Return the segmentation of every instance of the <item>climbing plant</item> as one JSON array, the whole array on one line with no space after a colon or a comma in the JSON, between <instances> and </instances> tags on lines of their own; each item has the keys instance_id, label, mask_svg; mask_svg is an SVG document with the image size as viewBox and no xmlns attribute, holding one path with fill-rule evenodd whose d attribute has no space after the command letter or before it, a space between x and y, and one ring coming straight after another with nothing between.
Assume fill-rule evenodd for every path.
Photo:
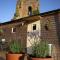
<instances>
[{"instance_id":1,"label":"climbing plant","mask_svg":"<svg viewBox=\"0 0 60 60\"><path fill-rule=\"evenodd\" d=\"M3 31L3 29L0 29L0 33L4 32Z\"/></svg>"},{"instance_id":2,"label":"climbing plant","mask_svg":"<svg viewBox=\"0 0 60 60\"><path fill-rule=\"evenodd\" d=\"M38 9L33 11L33 15L39 14L40 13L38 8L36 8Z\"/></svg>"}]
</instances>

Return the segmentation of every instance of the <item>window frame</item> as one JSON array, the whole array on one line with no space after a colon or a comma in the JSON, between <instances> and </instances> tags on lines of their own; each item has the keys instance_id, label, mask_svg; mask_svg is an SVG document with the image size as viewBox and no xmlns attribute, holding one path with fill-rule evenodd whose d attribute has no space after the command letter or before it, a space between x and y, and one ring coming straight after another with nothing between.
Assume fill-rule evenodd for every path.
<instances>
[{"instance_id":1,"label":"window frame","mask_svg":"<svg viewBox=\"0 0 60 60\"><path fill-rule=\"evenodd\" d=\"M14 27L12 27L12 31L10 32L15 33L16 33L16 28ZM15 29L15 30L14 31L14 29Z\"/></svg>"},{"instance_id":2,"label":"window frame","mask_svg":"<svg viewBox=\"0 0 60 60\"><path fill-rule=\"evenodd\" d=\"M33 24L33 31L35 31L37 29L36 24Z\"/></svg>"},{"instance_id":3,"label":"window frame","mask_svg":"<svg viewBox=\"0 0 60 60\"><path fill-rule=\"evenodd\" d=\"M32 7L30 5L28 8L28 15L31 16L32 16Z\"/></svg>"}]
</instances>

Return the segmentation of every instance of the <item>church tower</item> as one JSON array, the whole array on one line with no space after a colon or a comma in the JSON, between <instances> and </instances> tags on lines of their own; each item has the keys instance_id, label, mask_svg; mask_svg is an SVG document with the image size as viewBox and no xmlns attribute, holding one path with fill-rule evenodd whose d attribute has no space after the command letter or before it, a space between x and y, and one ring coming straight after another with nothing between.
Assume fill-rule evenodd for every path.
<instances>
[{"instance_id":1,"label":"church tower","mask_svg":"<svg viewBox=\"0 0 60 60\"><path fill-rule=\"evenodd\" d=\"M14 19L17 19L29 16L39 14L39 0L17 0L16 9L16 11L14 15Z\"/></svg>"}]
</instances>

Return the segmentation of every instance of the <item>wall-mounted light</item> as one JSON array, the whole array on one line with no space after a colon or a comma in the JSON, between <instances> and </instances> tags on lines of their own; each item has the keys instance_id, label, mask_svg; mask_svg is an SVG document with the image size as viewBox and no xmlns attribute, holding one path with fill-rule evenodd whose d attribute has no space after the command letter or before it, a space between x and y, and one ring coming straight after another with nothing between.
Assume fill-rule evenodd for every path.
<instances>
[{"instance_id":1,"label":"wall-mounted light","mask_svg":"<svg viewBox=\"0 0 60 60\"><path fill-rule=\"evenodd\" d=\"M1 40L3 44L6 40L4 39L3 39Z\"/></svg>"},{"instance_id":2,"label":"wall-mounted light","mask_svg":"<svg viewBox=\"0 0 60 60\"><path fill-rule=\"evenodd\" d=\"M52 54L52 44L48 44L49 48L49 56L53 55Z\"/></svg>"}]
</instances>

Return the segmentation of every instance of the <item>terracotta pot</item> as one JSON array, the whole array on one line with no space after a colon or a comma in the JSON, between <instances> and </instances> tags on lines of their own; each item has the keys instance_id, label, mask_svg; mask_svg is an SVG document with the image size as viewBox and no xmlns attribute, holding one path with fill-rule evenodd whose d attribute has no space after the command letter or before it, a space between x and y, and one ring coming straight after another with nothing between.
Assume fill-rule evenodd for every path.
<instances>
[{"instance_id":1,"label":"terracotta pot","mask_svg":"<svg viewBox=\"0 0 60 60\"><path fill-rule=\"evenodd\" d=\"M32 60L53 60L53 58L32 58Z\"/></svg>"},{"instance_id":2,"label":"terracotta pot","mask_svg":"<svg viewBox=\"0 0 60 60\"><path fill-rule=\"evenodd\" d=\"M24 55L22 54L7 54L6 56L6 60L20 60L20 58Z\"/></svg>"}]
</instances>

